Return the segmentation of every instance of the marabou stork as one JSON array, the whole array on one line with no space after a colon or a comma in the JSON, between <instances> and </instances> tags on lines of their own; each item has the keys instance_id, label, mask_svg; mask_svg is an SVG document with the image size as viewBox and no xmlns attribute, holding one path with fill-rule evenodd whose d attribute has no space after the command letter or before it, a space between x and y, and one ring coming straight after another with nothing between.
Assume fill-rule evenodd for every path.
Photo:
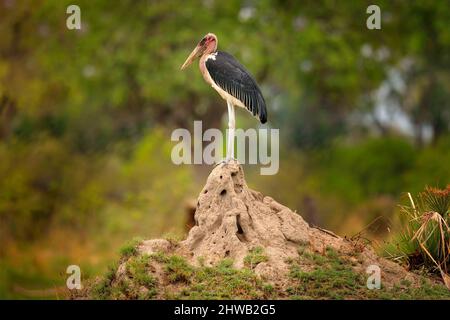
<instances>
[{"instance_id":1,"label":"marabou stork","mask_svg":"<svg viewBox=\"0 0 450 320\"><path fill-rule=\"evenodd\" d=\"M255 116L258 117L261 123L267 122L267 112L264 98L256 82L250 73L231 55L225 52L217 51L217 47L218 41L216 35L209 33L202 38L202 39L188 57L181 67L181 71L188 66L198 57L200 57L199 64L200 70L205 81L215 89L223 99L227 101L229 119L228 126L229 128L227 146L227 157L225 163L234 158L235 115L234 106L244 107Z\"/></svg>"}]
</instances>

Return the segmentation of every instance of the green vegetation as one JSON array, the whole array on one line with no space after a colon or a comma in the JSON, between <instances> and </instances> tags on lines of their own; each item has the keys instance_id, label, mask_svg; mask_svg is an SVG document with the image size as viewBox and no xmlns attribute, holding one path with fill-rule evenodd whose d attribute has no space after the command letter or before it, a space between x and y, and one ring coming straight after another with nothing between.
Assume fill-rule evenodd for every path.
<instances>
[{"instance_id":1,"label":"green vegetation","mask_svg":"<svg viewBox=\"0 0 450 320\"><path fill-rule=\"evenodd\" d=\"M323 255L306 251L301 247L302 253L300 259L291 261L290 277L294 283L287 290L291 299L450 299L450 293L445 286L433 284L424 279L419 287L412 287L408 281L402 280L391 288L387 288L383 286L379 289L368 290L366 286L366 275L355 271L352 267L352 262L346 257L342 257L333 248L327 248ZM313 271L302 271L311 267Z\"/></svg>"},{"instance_id":2,"label":"green vegetation","mask_svg":"<svg viewBox=\"0 0 450 320\"><path fill-rule=\"evenodd\" d=\"M259 263L268 261L268 257L264 254L264 249L261 247L256 247L252 249L250 249L248 254L244 259L244 263L248 268L252 269L258 265Z\"/></svg>"},{"instance_id":3,"label":"green vegetation","mask_svg":"<svg viewBox=\"0 0 450 320\"><path fill-rule=\"evenodd\" d=\"M146 238L157 237L166 232L182 235L184 231L184 198L195 193L189 168L174 167L165 160L170 156L170 142L160 142L166 139L164 130L156 130L141 139L130 156L125 159L115 155L108 158L103 155L70 158L70 154L62 158L57 155L65 152L54 146L51 153L47 153L48 149L38 143L31 147L20 146L20 156L13 152L0 149L0 175L7 175L8 179L0 179L0 202L2 251L0 280L0 297L27 298L23 293L17 292L16 287L39 290L65 287L65 271L68 265L77 264L82 268L83 281L103 273L111 262L117 259L117 250L123 243L137 235L142 235ZM126 256L134 254L135 248L133 242L120 253ZM43 298L61 298L56 293L44 293ZM51 194L43 183L50 184L58 190ZM50 159L56 163L47 169ZM51 209L50 216L43 214ZM24 170L31 162L32 168ZM92 166L86 173L82 171Z\"/></svg>"},{"instance_id":4,"label":"green vegetation","mask_svg":"<svg viewBox=\"0 0 450 320\"><path fill-rule=\"evenodd\" d=\"M92 289L92 295L99 299L108 299L111 295L111 286L113 281L115 280L117 268L117 265L110 265L106 273L101 280L97 283L96 283Z\"/></svg>"},{"instance_id":5,"label":"green vegetation","mask_svg":"<svg viewBox=\"0 0 450 320\"><path fill-rule=\"evenodd\" d=\"M343 260L337 255L335 251L328 248L324 256L317 254L302 254L310 262L316 266L314 270L310 272L304 272L299 265L294 262L291 263L290 277L294 280L295 285L289 288L288 291L291 295L291 298L312 299L340 299L352 297L358 297L358 291L361 291L360 298L364 298L368 290L365 286L364 277L354 271L349 263Z\"/></svg>"},{"instance_id":6,"label":"green vegetation","mask_svg":"<svg viewBox=\"0 0 450 320\"><path fill-rule=\"evenodd\" d=\"M144 286L146 290L143 297L141 292L138 297L141 298L152 298L156 293L156 281L149 271L148 266L149 268L149 257L145 255L130 260L127 264L127 272L134 283L140 286Z\"/></svg>"},{"instance_id":7,"label":"green vegetation","mask_svg":"<svg viewBox=\"0 0 450 320\"><path fill-rule=\"evenodd\" d=\"M169 282L179 282L177 281L189 282L193 272L192 268L188 264L183 258L176 256L172 256L167 259L166 265L166 271L168 275Z\"/></svg>"},{"instance_id":8,"label":"green vegetation","mask_svg":"<svg viewBox=\"0 0 450 320\"><path fill-rule=\"evenodd\" d=\"M176 293L167 293L167 298L182 299L258 299L270 297L270 286L262 282L254 273L247 269L239 270L232 268L232 260L225 259L215 267L204 267L196 268L192 278L186 288Z\"/></svg>"},{"instance_id":9,"label":"green vegetation","mask_svg":"<svg viewBox=\"0 0 450 320\"><path fill-rule=\"evenodd\" d=\"M138 252L138 245L144 240L141 238L135 238L133 239L122 247L121 246L120 253L121 257L124 259L126 259L137 254Z\"/></svg>"},{"instance_id":10,"label":"green vegetation","mask_svg":"<svg viewBox=\"0 0 450 320\"><path fill-rule=\"evenodd\" d=\"M237 270L232 267L232 260L225 259L214 267L195 267L188 264L185 259L179 256L157 253L149 256L133 257L127 262L127 275L131 278L128 280L120 279L118 284L112 284L116 276L108 272L100 282L93 286L90 296L97 299L104 299L125 298L132 299L136 297L135 289L136 285L145 287L145 298L151 298L159 294L162 298L173 299L253 299L270 298L274 292L274 288L269 284L264 283L250 269ZM161 285L157 288L155 280L150 271L152 262L161 264L169 285ZM143 297L137 295L138 299Z\"/></svg>"},{"instance_id":11,"label":"green vegetation","mask_svg":"<svg viewBox=\"0 0 450 320\"><path fill-rule=\"evenodd\" d=\"M350 260L329 247L323 255L311 252L301 247L301 257L290 261L289 287L285 290L265 282L248 267L240 270L233 268L233 260L225 259L213 267L201 266L195 267L191 265L182 257L175 255L167 255L163 253L133 257L127 262L127 272L126 277L115 278L115 273L108 272L102 281L92 288L90 297L97 299L149 299L158 297L168 299L326 299L450 299L450 293L444 286L433 284L424 279L420 286L414 287L408 280L401 280L391 288L385 288L370 290L366 288L366 275L355 271ZM159 279L167 279L168 283L158 283L152 273L156 270L163 270L163 276Z\"/></svg>"},{"instance_id":12,"label":"green vegetation","mask_svg":"<svg viewBox=\"0 0 450 320\"><path fill-rule=\"evenodd\" d=\"M150 299L154 298L157 292L156 287L157 283L155 278L152 276L150 266L150 258L146 254L138 257L130 257L126 265L126 277L116 278L117 267L111 267L102 279L93 285L90 295L96 299Z\"/></svg>"},{"instance_id":13,"label":"green vegetation","mask_svg":"<svg viewBox=\"0 0 450 320\"><path fill-rule=\"evenodd\" d=\"M436 271L443 276L443 278L449 277L450 265L450 186L449 184L445 190L441 190L428 187L414 199L408 192L410 204L402 207L403 218L406 220L404 229L397 238L385 248L387 255L393 259L407 264L413 269L417 269L423 266L431 272Z\"/></svg>"}]
</instances>

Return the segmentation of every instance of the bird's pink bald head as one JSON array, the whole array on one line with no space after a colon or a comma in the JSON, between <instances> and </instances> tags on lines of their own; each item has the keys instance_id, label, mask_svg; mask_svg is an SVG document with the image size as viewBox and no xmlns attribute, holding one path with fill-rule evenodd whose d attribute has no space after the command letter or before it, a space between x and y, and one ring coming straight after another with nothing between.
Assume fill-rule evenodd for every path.
<instances>
[{"instance_id":1,"label":"bird's pink bald head","mask_svg":"<svg viewBox=\"0 0 450 320\"><path fill-rule=\"evenodd\" d=\"M209 33L205 35L199 43L198 45L204 48L204 54L207 54L215 52L217 49L218 40L216 35L212 33Z\"/></svg>"},{"instance_id":2,"label":"bird's pink bald head","mask_svg":"<svg viewBox=\"0 0 450 320\"><path fill-rule=\"evenodd\" d=\"M182 70L188 66L198 57L215 52L217 49L218 40L216 35L212 33L208 33L203 37L197 45L196 47L191 53L184 63L181 68Z\"/></svg>"}]
</instances>

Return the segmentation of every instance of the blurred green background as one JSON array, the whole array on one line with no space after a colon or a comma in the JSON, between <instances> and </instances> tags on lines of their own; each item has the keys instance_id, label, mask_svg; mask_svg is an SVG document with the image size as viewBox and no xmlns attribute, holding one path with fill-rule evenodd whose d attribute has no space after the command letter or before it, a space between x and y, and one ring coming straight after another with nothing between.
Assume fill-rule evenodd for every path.
<instances>
[{"instance_id":1,"label":"blurred green background","mask_svg":"<svg viewBox=\"0 0 450 320\"><path fill-rule=\"evenodd\" d=\"M302 214L309 222L348 236L364 231L364 237L383 241L395 234L397 205L405 192L418 192L426 185L443 187L450 182L450 13L448 1L376 1L382 16L381 30L368 30L366 8L374 1L219 1L215 0L155 1L88 1L0 0L0 298L63 298L67 265L80 265L84 281L101 273L116 258L121 244L134 237L185 236L189 202L197 197L211 166L174 166L170 159L172 130L180 127L192 129L194 120L202 120L204 129L211 127L224 129L227 123L225 102L204 82L196 65L183 72L178 69L204 33L213 32L219 37L219 49L233 54L254 74L265 96L269 111L269 127L280 128L280 172L274 176L260 176L258 166L245 166L249 186L274 198ZM81 7L82 30L68 30L66 9L72 3ZM240 109L237 115L237 128L258 127L257 121Z\"/></svg>"}]
</instances>

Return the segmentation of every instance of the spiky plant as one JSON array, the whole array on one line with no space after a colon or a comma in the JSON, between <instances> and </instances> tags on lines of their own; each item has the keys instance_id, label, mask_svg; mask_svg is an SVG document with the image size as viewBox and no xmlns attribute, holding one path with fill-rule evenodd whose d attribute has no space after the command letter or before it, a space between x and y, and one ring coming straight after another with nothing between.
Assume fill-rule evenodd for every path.
<instances>
[{"instance_id":1,"label":"spiky plant","mask_svg":"<svg viewBox=\"0 0 450 320\"><path fill-rule=\"evenodd\" d=\"M442 276L447 286L450 288L450 280L448 274L450 270L450 184L444 190L428 187L414 199L410 193L408 194L410 205L400 206L401 211L407 219L406 224L398 239L385 250L392 259L406 261L412 269L418 268L422 266L431 271L438 271Z\"/></svg>"}]
</instances>

